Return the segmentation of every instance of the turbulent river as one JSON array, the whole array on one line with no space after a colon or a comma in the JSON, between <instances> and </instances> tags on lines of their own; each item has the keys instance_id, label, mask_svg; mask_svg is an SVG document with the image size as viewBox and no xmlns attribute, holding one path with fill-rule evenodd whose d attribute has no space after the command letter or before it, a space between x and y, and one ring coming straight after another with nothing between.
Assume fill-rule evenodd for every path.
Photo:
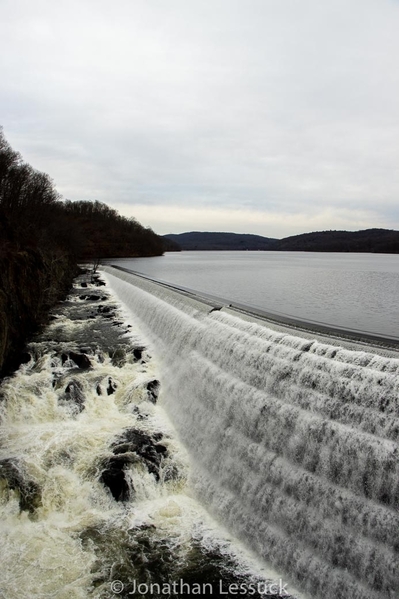
<instances>
[{"instance_id":1,"label":"turbulent river","mask_svg":"<svg viewBox=\"0 0 399 599\"><path fill-rule=\"evenodd\" d=\"M250 317L107 266L98 279L80 276L66 302L54 314L50 326L28 346L24 364L1 384L0 502L2 529L0 591L5 599L27 596L37 598L182 597L190 595L292 597L314 599L395 599L399 592L399 353L306 333Z\"/></svg>"},{"instance_id":2,"label":"turbulent river","mask_svg":"<svg viewBox=\"0 0 399 599\"><path fill-rule=\"evenodd\" d=\"M53 598L168 597L215 595L240 587L258 598L265 592L275 596L293 591L275 572L260 562L210 516L195 498L189 486L190 459L162 406L162 380L159 386L159 356L143 332L137 319L125 310L109 288L88 276L80 276L70 296L54 313L51 324L27 348L26 361L13 376L3 380L1 385L0 490L1 534L0 557L0 597L7 599L26 597L37 599Z\"/></svg>"}]
</instances>

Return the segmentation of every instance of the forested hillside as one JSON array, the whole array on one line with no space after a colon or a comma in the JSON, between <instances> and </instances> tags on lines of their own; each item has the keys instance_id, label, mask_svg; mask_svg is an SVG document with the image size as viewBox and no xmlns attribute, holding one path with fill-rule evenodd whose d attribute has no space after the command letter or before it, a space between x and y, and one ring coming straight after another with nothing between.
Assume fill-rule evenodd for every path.
<instances>
[{"instance_id":1,"label":"forested hillside","mask_svg":"<svg viewBox=\"0 0 399 599\"><path fill-rule=\"evenodd\" d=\"M326 231L307 233L278 239L246 234L202 232L190 232L179 234L167 234L165 238L178 244L182 250L225 250L300 251L329 252L356 252L379 253L399 253L399 231L383 229L368 229L359 231Z\"/></svg>"},{"instance_id":2,"label":"forested hillside","mask_svg":"<svg viewBox=\"0 0 399 599\"><path fill-rule=\"evenodd\" d=\"M50 307L66 294L77 271L77 263L81 260L94 260L109 257L162 255L165 241L150 229L145 228L134 219L122 217L114 210L102 203L85 201L78 202L62 201L50 177L26 164L18 153L11 148L0 128L0 371L13 366L21 343L44 319Z\"/></svg>"},{"instance_id":3,"label":"forested hillside","mask_svg":"<svg viewBox=\"0 0 399 599\"><path fill-rule=\"evenodd\" d=\"M279 241L275 249L285 251L307 251L328 252L395 253L399 253L399 231L380 229L369 229L352 232L344 231L332 231L315 232L288 237Z\"/></svg>"},{"instance_id":4,"label":"forested hillside","mask_svg":"<svg viewBox=\"0 0 399 599\"><path fill-rule=\"evenodd\" d=\"M267 250L274 249L274 243L278 240L257 235L249 234L242 234L218 232L189 232L180 234L169 234L164 236L164 238L177 244L184 250Z\"/></svg>"},{"instance_id":5,"label":"forested hillside","mask_svg":"<svg viewBox=\"0 0 399 599\"><path fill-rule=\"evenodd\" d=\"M79 248L78 256L82 259L91 259L115 257L151 256L162 255L165 249L165 241L149 228L145 228L133 218L127 218L119 215L117 211L100 202L80 201L66 201L62 205L64 215L75 236L74 245Z\"/></svg>"}]
</instances>

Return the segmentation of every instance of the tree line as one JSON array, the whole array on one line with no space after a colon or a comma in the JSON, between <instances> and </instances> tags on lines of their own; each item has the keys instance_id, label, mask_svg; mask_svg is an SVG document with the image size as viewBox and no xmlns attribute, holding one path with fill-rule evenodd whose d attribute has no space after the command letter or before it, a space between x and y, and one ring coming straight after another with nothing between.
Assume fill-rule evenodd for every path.
<instances>
[{"instance_id":1,"label":"tree line","mask_svg":"<svg viewBox=\"0 0 399 599\"><path fill-rule=\"evenodd\" d=\"M270 238L254 235L217 232L190 232L178 234L169 234L164 237L178 244L182 250L224 250L279 251L324 252L352 252L375 253L399 253L399 231L395 230L381 229L374 228L360 231L335 231L335 230L306 233L281 239Z\"/></svg>"},{"instance_id":2,"label":"tree line","mask_svg":"<svg viewBox=\"0 0 399 599\"><path fill-rule=\"evenodd\" d=\"M117 211L98 201L63 201L56 190L53 182L47 174L37 171L23 161L19 153L13 150L0 129L0 230L2 246L11 243L20 248L37 248L44 252L67 253L76 259L89 260L97 258L131 256L148 256L161 255L165 247L165 241L150 229L142 226L136 219L123 217Z\"/></svg>"}]
</instances>

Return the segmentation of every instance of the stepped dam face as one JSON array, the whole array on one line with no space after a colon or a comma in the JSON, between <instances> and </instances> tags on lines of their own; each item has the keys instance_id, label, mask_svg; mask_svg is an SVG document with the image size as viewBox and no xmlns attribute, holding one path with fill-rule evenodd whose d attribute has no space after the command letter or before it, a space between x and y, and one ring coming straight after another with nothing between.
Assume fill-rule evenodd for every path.
<instances>
[{"instance_id":1,"label":"stepped dam face","mask_svg":"<svg viewBox=\"0 0 399 599\"><path fill-rule=\"evenodd\" d=\"M161 388L160 405L165 409L189 455L191 492L208 511L268 563L312 599L392 599L399 596L399 364L398 354L303 333L237 314L228 308L215 309L212 305L143 278L106 266L102 272L116 296L132 314L151 341L160 369Z\"/></svg>"}]
</instances>

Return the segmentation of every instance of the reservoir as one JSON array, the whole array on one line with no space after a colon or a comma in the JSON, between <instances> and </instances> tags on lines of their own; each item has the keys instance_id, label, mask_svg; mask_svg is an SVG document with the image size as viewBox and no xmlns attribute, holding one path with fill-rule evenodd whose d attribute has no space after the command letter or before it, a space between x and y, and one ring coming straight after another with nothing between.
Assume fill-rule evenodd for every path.
<instances>
[{"instance_id":1,"label":"reservoir","mask_svg":"<svg viewBox=\"0 0 399 599\"><path fill-rule=\"evenodd\" d=\"M399 256L390 254L332 253L302 252L268 252L188 251L175 253L168 253L161 257L115 259L108 262L165 282L222 298L227 303L237 302L252 308L320 324L399 339Z\"/></svg>"}]
</instances>

